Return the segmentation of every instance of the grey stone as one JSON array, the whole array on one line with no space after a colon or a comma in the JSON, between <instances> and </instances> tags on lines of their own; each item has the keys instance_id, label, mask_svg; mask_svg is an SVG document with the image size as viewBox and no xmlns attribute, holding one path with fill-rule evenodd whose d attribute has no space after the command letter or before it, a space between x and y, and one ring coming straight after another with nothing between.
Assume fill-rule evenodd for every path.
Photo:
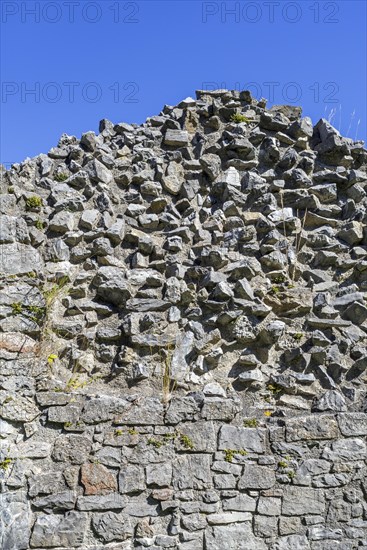
<instances>
[{"instance_id":1,"label":"grey stone","mask_svg":"<svg viewBox=\"0 0 367 550\"><path fill-rule=\"evenodd\" d=\"M254 512L256 508L256 502L257 504L256 498L251 497L244 493L239 493L238 495L232 498L227 499L223 500L223 510L228 511L232 510L236 511L247 512Z\"/></svg>"},{"instance_id":2,"label":"grey stone","mask_svg":"<svg viewBox=\"0 0 367 550\"><path fill-rule=\"evenodd\" d=\"M129 500L124 512L131 516L136 517L143 517L148 516L153 517L158 516L158 503L151 498L141 497L134 497Z\"/></svg>"},{"instance_id":3,"label":"grey stone","mask_svg":"<svg viewBox=\"0 0 367 550\"><path fill-rule=\"evenodd\" d=\"M93 514L92 523L93 528L97 534L104 542L108 543L112 541L122 541L128 539L133 535L133 531L130 518L125 514L110 512L99 514Z\"/></svg>"},{"instance_id":4,"label":"grey stone","mask_svg":"<svg viewBox=\"0 0 367 550\"><path fill-rule=\"evenodd\" d=\"M188 134L186 131L176 130L167 130L165 137L164 142L167 145L178 147L184 146L188 144Z\"/></svg>"},{"instance_id":5,"label":"grey stone","mask_svg":"<svg viewBox=\"0 0 367 550\"><path fill-rule=\"evenodd\" d=\"M363 436L367 435L367 413L360 413L354 412L352 413L342 413L337 416L339 427L342 435L347 437L354 436Z\"/></svg>"},{"instance_id":6,"label":"grey stone","mask_svg":"<svg viewBox=\"0 0 367 550\"><path fill-rule=\"evenodd\" d=\"M124 275L124 273L121 269L114 267L106 266L100 268L94 280L94 284L97 288L97 295L108 302L118 306L124 305L131 296L131 289L129 284Z\"/></svg>"},{"instance_id":7,"label":"grey stone","mask_svg":"<svg viewBox=\"0 0 367 550\"><path fill-rule=\"evenodd\" d=\"M273 497L260 497L257 508L257 513L267 516L277 516L281 515L281 498Z\"/></svg>"},{"instance_id":8,"label":"grey stone","mask_svg":"<svg viewBox=\"0 0 367 550\"><path fill-rule=\"evenodd\" d=\"M359 302L354 302L353 304L349 305L349 306L344 312L344 316L358 326L362 325L367 318L367 309L365 305Z\"/></svg>"},{"instance_id":9,"label":"grey stone","mask_svg":"<svg viewBox=\"0 0 367 550\"><path fill-rule=\"evenodd\" d=\"M37 474L32 475L29 479L29 496L34 497L40 495L40 494L45 495L53 493L57 493L59 489L63 486L62 479L62 475L60 471L53 471L49 472Z\"/></svg>"},{"instance_id":10,"label":"grey stone","mask_svg":"<svg viewBox=\"0 0 367 550\"><path fill-rule=\"evenodd\" d=\"M366 444L364 440L359 438L350 438L348 439L342 439L334 441L330 446L325 448L322 454L322 458L335 461L342 461L365 460L366 458L367 449Z\"/></svg>"},{"instance_id":11,"label":"grey stone","mask_svg":"<svg viewBox=\"0 0 367 550\"><path fill-rule=\"evenodd\" d=\"M29 503L26 493L22 491L7 493L2 493L0 497L1 506L0 509L0 545L3 550L25 550L29 548L29 541L31 522L31 515Z\"/></svg>"},{"instance_id":12,"label":"grey stone","mask_svg":"<svg viewBox=\"0 0 367 550\"><path fill-rule=\"evenodd\" d=\"M217 447L217 431L214 425L211 421L200 421L192 422L194 423L186 422L180 429L180 437L176 439L176 446L181 450L185 449L185 440L188 438L193 450L196 452L215 452Z\"/></svg>"},{"instance_id":13,"label":"grey stone","mask_svg":"<svg viewBox=\"0 0 367 550\"><path fill-rule=\"evenodd\" d=\"M38 251L28 245L17 243L13 243L9 244L0 244L0 273L7 275L19 275L34 272L40 272L43 268L43 261Z\"/></svg>"},{"instance_id":14,"label":"grey stone","mask_svg":"<svg viewBox=\"0 0 367 550\"><path fill-rule=\"evenodd\" d=\"M302 487L294 487L290 486L285 488L282 506L282 513L286 516L295 516L307 514L323 514L325 510L325 499L321 490Z\"/></svg>"},{"instance_id":15,"label":"grey stone","mask_svg":"<svg viewBox=\"0 0 367 550\"><path fill-rule=\"evenodd\" d=\"M31 399L0 390L1 415L3 419L21 422L29 422L35 419L41 412Z\"/></svg>"},{"instance_id":16,"label":"grey stone","mask_svg":"<svg viewBox=\"0 0 367 550\"><path fill-rule=\"evenodd\" d=\"M86 401L81 414L81 420L88 424L92 424L112 420L116 415L120 414L128 408L129 404L125 399L117 397L101 396L100 397L92 398Z\"/></svg>"},{"instance_id":17,"label":"grey stone","mask_svg":"<svg viewBox=\"0 0 367 550\"><path fill-rule=\"evenodd\" d=\"M206 550L222 550L225 548L231 548L241 550L266 550L266 544L262 539L254 537L250 523L246 522L247 523L222 526L213 526L205 531L204 548Z\"/></svg>"},{"instance_id":18,"label":"grey stone","mask_svg":"<svg viewBox=\"0 0 367 550\"><path fill-rule=\"evenodd\" d=\"M111 172L99 161L96 159L94 159L85 166L85 170L92 182L97 182L95 183L101 182L107 184L111 182L113 177Z\"/></svg>"},{"instance_id":19,"label":"grey stone","mask_svg":"<svg viewBox=\"0 0 367 550\"><path fill-rule=\"evenodd\" d=\"M286 426L286 437L287 441L311 440L326 439L332 439L338 437L338 425L334 416L328 415L318 415L316 416L309 416L301 418L295 418L287 421Z\"/></svg>"},{"instance_id":20,"label":"grey stone","mask_svg":"<svg viewBox=\"0 0 367 550\"><path fill-rule=\"evenodd\" d=\"M208 525L224 525L232 523L238 523L247 521L251 521L252 517L251 513L245 512L229 512L231 513L211 514L208 517Z\"/></svg>"},{"instance_id":21,"label":"grey stone","mask_svg":"<svg viewBox=\"0 0 367 550\"><path fill-rule=\"evenodd\" d=\"M265 431L262 429L244 428L233 426L222 426L219 433L219 439L218 448L221 450L225 449L242 450L257 453L265 453Z\"/></svg>"},{"instance_id":22,"label":"grey stone","mask_svg":"<svg viewBox=\"0 0 367 550\"><path fill-rule=\"evenodd\" d=\"M74 509L76 501L77 495L74 491L65 491L60 493L54 493L54 494L37 498L32 501L32 505L38 508L42 508L44 510L48 512L56 512L64 510L70 510Z\"/></svg>"},{"instance_id":23,"label":"grey stone","mask_svg":"<svg viewBox=\"0 0 367 550\"><path fill-rule=\"evenodd\" d=\"M0 245L5 244L12 243L16 242L29 244L29 238L28 229L26 223L23 218L19 218L11 216L5 215L0 215Z\"/></svg>"},{"instance_id":24,"label":"grey stone","mask_svg":"<svg viewBox=\"0 0 367 550\"><path fill-rule=\"evenodd\" d=\"M126 507L127 501L125 496L117 493L112 493L105 495L79 496L77 500L77 510L86 511L111 510L122 509Z\"/></svg>"},{"instance_id":25,"label":"grey stone","mask_svg":"<svg viewBox=\"0 0 367 550\"><path fill-rule=\"evenodd\" d=\"M152 485L160 487L166 487L170 486L172 479L172 466L169 462L165 464L152 464L146 466L146 481L147 485Z\"/></svg>"},{"instance_id":26,"label":"grey stone","mask_svg":"<svg viewBox=\"0 0 367 550\"><path fill-rule=\"evenodd\" d=\"M273 550L310 550L310 545L305 535L287 535L289 536L280 537L276 543L270 548Z\"/></svg>"},{"instance_id":27,"label":"grey stone","mask_svg":"<svg viewBox=\"0 0 367 550\"><path fill-rule=\"evenodd\" d=\"M212 488L212 482L210 472L210 459L209 455L201 454L192 454L190 455L182 455L177 457L173 464L173 487L177 490L191 489L200 490Z\"/></svg>"},{"instance_id":28,"label":"grey stone","mask_svg":"<svg viewBox=\"0 0 367 550\"><path fill-rule=\"evenodd\" d=\"M157 398L151 397L153 398L147 398L142 401L138 401L135 403L130 404L126 406L122 415L115 417L114 422L116 424L139 425L152 424L159 425L164 423L163 414L163 403Z\"/></svg>"},{"instance_id":29,"label":"grey stone","mask_svg":"<svg viewBox=\"0 0 367 550\"><path fill-rule=\"evenodd\" d=\"M84 538L87 520L87 515L83 513L79 513L74 511L69 511L64 516L41 514L36 518L35 526L32 533L31 542L32 547L57 547L64 546L79 547L83 545Z\"/></svg>"},{"instance_id":30,"label":"grey stone","mask_svg":"<svg viewBox=\"0 0 367 550\"><path fill-rule=\"evenodd\" d=\"M54 232L63 234L74 229L75 218L71 212L62 211L56 213L54 217L50 220L49 229Z\"/></svg>"},{"instance_id":31,"label":"grey stone","mask_svg":"<svg viewBox=\"0 0 367 550\"><path fill-rule=\"evenodd\" d=\"M133 464L128 464L120 470L119 479L119 492L124 494L127 493L135 493L143 491L145 488L145 480L144 471L143 467Z\"/></svg>"},{"instance_id":32,"label":"grey stone","mask_svg":"<svg viewBox=\"0 0 367 550\"><path fill-rule=\"evenodd\" d=\"M193 349L194 335L191 331L188 331L179 335L172 357L171 366L171 375L173 379L177 380L181 380L185 378L189 371L189 365L187 357Z\"/></svg>"},{"instance_id":33,"label":"grey stone","mask_svg":"<svg viewBox=\"0 0 367 550\"><path fill-rule=\"evenodd\" d=\"M239 481L238 486L239 489L268 489L274 486L275 482L275 474L273 470L264 466L259 466L255 464L246 464L244 470L243 474Z\"/></svg>"},{"instance_id":34,"label":"grey stone","mask_svg":"<svg viewBox=\"0 0 367 550\"><path fill-rule=\"evenodd\" d=\"M322 412L327 411L341 412L347 410L345 399L343 395L339 392L335 390L329 390L322 395L319 399L316 399L313 405L313 410Z\"/></svg>"},{"instance_id":35,"label":"grey stone","mask_svg":"<svg viewBox=\"0 0 367 550\"><path fill-rule=\"evenodd\" d=\"M74 464L81 464L86 461L90 451L92 443L88 438L81 435L61 435L56 439L52 455L55 461L69 461Z\"/></svg>"},{"instance_id":36,"label":"grey stone","mask_svg":"<svg viewBox=\"0 0 367 550\"><path fill-rule=\"evenodd\" d=\"M199 406L197 402L193 397L189 396L183 397L179 397L173 396L169 404L169 406L165 416L165 420L167 424L177 424L183 421L193 420L195 415L195 414L199 412Z\"/></svg>"}]
</instances>

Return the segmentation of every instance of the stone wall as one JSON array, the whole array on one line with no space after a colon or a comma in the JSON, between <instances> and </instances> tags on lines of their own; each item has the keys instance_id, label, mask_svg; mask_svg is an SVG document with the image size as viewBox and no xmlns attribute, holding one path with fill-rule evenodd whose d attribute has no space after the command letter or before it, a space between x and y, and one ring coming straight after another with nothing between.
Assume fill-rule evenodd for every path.
<instances>
[{"instance_id":1,"label":"stone wall","mask_svg":"<svg viewBox=\"0 0 367 550\"><path fill-rule=\"evenodd\" d=\"M367 417L365 413L317 413L286 418L267 416L267 411L254 410L254 416L245 418L238 397L227 398L219 386L208 384L203 390L180 397L173 397L166 409L156 397L111 398L105 395L90 397L61 392L41 392L36 399L42 416L38 431L34 435L29 432L35 425L33 403L16 398L5 403L3 417L12 419L12 424L4 423L2 433L12 438L19 430L20 421L29 421L28 435L25 439L20 435L7 448L6 455L15 465L3 476L7 489L1 496L2 512L3 548L127 548L236 549L347 549L367 547L366 492L366 453Z\"/></svg>"},{"instance_id":2,"label":"stone wall","mask_svg":"<svg viewBox=\"0 0 367 550\"><path fill-rule=\"evenodd\" d=\"M0 546L5 550L175 548L183 550L349 550L367 548L366 421L367 238L366 225L367 152L361 143L341 136L324 118L315 125L294 106L274 106L269 110L247 92L201 91L174 107L168 106L141 126L102 120L98 136L89 131L79 139L65 134L50 152L2 171L0 204Z\"/></svg>"}]
</instances>

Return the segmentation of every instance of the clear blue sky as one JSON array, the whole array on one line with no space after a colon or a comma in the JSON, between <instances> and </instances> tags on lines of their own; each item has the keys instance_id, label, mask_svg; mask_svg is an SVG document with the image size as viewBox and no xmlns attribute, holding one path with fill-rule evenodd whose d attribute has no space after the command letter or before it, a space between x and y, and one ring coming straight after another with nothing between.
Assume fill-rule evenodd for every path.
<instances>
[{"instance_id":1,"label":"clear blue sky","mask_svg":"<svg viewBox=\"0 0 367 550\"><path fill-rule=\"evenodd\" d=\"M85 0L68 0L11 1L1 0L1 17L1 163L13 163L46 151L55 145L63 132L80 137L83 132L98 129L99 119L142 123L148 116L159 113L165 103L173 105L202 87L251 88L254 95L268 97L270 103L290 103L302 105L304 115L309 115L315 123L321 116L331 116L334 125L351 138L366 139L366 0L293 2L280 0L238 1L124 1L106 0L94 2Z\"/></svg>"}]
</instances>

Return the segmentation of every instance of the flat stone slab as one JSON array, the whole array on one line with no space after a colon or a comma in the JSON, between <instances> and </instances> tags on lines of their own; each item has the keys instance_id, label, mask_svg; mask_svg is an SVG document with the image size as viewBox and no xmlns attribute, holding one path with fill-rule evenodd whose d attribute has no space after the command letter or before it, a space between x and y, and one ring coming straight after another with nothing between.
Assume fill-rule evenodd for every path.
<instances>
[{"instance_id":1,"label":"flat stone slab","mask_svg":"<svg viewBox=\"0 0 367 550\"><path fill-rule=\"evenodd\" d=\"M266 430L262 429L245 428L234 426L225 425L220 428L218 449L221 450L229 449L234 450L244 450L248 452L259 453L265 453L265 436Z\"/></svg>"}]
</instances>

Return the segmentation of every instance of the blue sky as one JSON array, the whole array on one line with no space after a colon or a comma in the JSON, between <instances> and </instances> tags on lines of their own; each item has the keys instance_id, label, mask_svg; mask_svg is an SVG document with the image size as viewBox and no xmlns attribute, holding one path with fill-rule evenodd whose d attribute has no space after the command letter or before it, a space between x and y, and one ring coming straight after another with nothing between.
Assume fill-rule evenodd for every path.
<instances>
[{"instance_id":1,"label":"blue sky","mask_svg":"<svg viewBox=\"0 0 367 550\"><path fill-rule=\"evenodd\" d=\"M202 87L250 88L254 95L269 98L269 104L289 103L303 106L303 114L310 116L315 123L323 116L330 117L333 123L343 134L353 138L366 139L366 25L366 4L365 0L295 2L279 0L229 1L174 0L126 1L105 0L1 1L1 162L8 164L45 152L55 145L63 132L80 137L83 132L98 129L99 119L142 123L148 116L159 113L164 104L175 104Z\"/></svg>"}]
</instances>

